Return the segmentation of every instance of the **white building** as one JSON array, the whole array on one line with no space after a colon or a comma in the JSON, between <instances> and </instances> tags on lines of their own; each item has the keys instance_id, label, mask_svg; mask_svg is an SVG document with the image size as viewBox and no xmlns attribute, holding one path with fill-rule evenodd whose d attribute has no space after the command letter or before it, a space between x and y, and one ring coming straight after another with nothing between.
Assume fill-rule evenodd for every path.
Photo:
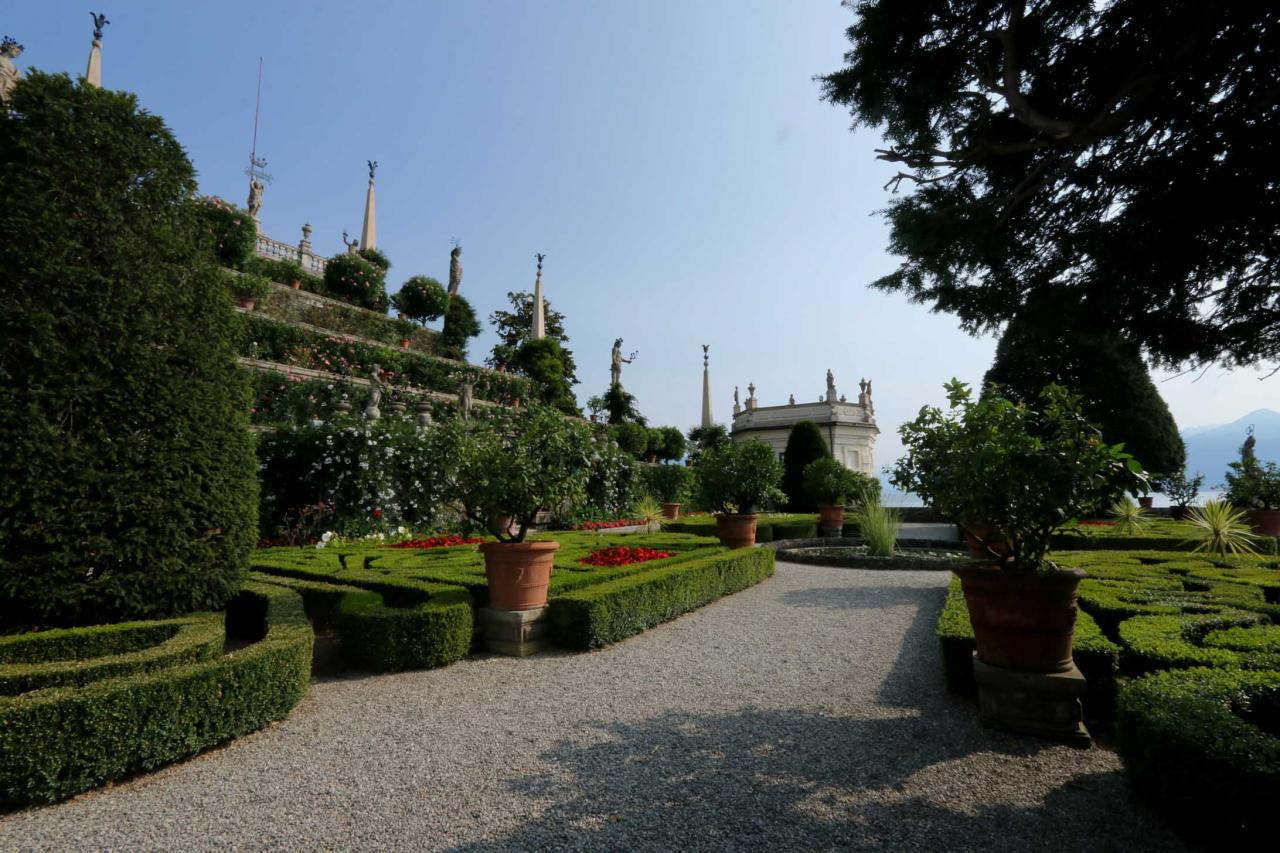
<instances>
[{"instance_id":1,"label":"white building","mask_svg":"<svg viewBox=\"0 0 1280 853\"><path fill-rule=\"evenodd\" d=\"M875 422L870 381L862 381L857 403L837 396L832 373L827 371L827 394L817 402L797 403L792 395L788 404L763 407L758 405L753 384L748 386L749 395L744 406L740 406L736 387L731 434L735 441L759 440L771 446L782 459L792 426L807 419L817 425L833 457L852 470L875 477L875 443L879 430Z\"/></svg>"}]
</instances>

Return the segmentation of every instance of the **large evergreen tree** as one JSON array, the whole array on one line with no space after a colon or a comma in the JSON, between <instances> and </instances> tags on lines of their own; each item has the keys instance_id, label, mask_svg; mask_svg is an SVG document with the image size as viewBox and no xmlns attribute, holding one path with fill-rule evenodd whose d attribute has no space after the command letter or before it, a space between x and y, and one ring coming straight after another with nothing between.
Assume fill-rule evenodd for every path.
<instances>
[{"instance_id":1,"label":"large evergreen tree","mask_svg":"<svg viewBox=\"0 0 1280 853\"><path fill-rule=\"evenodd\" d=\"M565 351L556 340L548 338L537 340L527 340L516 352L511 364L515 371L533 381L538 399L568 415L581 416L573 391L565 376L566 370L564 364L566 357Z\"/></svg>"},{"instance_id":2,"label":"large evergreen tree","mask_svg":"<svg viewBox=\"0 0 1280 853\"><path fill-rule=\"evenodd\" d=\"M782 488L787 497L787 508L794 512L816 512L817 506L804 487L803 473L806 466L817 459L832 456L818 426L813 421L803 420L793 426L788 437L783 459L784 471Z\"/></svg>"},{"instance_id":3,"label":"large evergreen tree","mask_svg":"<svg viewBox=\"0 0 1280 853\"><path fill-rule=\"evenodd\" d=\"M518 373L521 369L516 356L522 345L531 337L533 322L533 294L526 291L508 292L507 297L512 306L512 311L497 310L491 313L489 320L494 327L499 339L485 363L494 368L504 365ZM564 315L552 308L550 302L544 298L545 324L545 337L560 344L565 371L565 379L571 386L578 384L575 361L572 353L566 346L569 340L564 328Z\"/></svg>"},{"instance_id":4,"label":"large evergreen tree","mask_svg":"<svg viewBox=\"0 0 1280 853\"><path fill-rule=\"evenodd\" d=\"M968 0L866 0L857 4L846 68L824 78L826 99L851 109L856 123L881 129L889 146L878 155L901 169L887 186L912 190L889 203L890 249L904 258L899 269L874 285L957 315L968 331L993 330L1013 317L1033 295L1050 292L1084 308L1092 328L1116 330L1162 364L1218 359L1235 365L1280 357L1280 133L1280 15L1269 3L1223 3L1218 0L991 2Z\"/></svg>"},{"instance_id":5,"label":"large evergreen tree","mask_svg":"<svg viewBox=\"0 0 1280 853\"><path fill-rule=\"evenodd\" d=\"M35 72L17 86L10 110L0 110L0 443L0 630L7 624L89 623L161 616L220 606L239 588L256 536L256 465L248 423L248 383L236 364L232 340L237 324L223 275L214 262L214 237L192 203L196 177L184 151L162 120L140 109L134 96Z\"/></svg>"},{"instance_id":6,"label":"large evergreen tree","mask_svg":"<svg viewBox=\"0 0 1280 853\"><path fill-rule=\"evenodd\" d=\"M1100 428L1107 443L1124 443L1125 449L1154 474L1175 474L1185 466L1185 448L1172 415L1152 381L1137 346L1108 331L1088 331L1089 325L1068 306L1053 304L1029 306L1008 324L997 349L995 360L984 381L997 384L1005 397L1030 403L1039 399L1040 391L1050 383L1059 384L1082 396L1085 415Z\"/></svg>"}]
</instances>

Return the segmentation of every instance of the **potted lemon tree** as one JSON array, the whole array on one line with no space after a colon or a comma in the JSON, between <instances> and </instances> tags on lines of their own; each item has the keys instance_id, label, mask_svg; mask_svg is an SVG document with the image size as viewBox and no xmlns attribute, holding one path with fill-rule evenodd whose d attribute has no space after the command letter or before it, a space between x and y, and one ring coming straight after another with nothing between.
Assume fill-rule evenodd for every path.
<instances>
[{"instance_id":1,"label":"potted lemon tree","mask_svg":"<svg viewBox=\"0 0 1280 853\"><path fill-rule=\"evenodd\" d=\"M440 451L445 469L444 498L461 517L468 532L490 531L497 540L481 544L491 607L506 610L529 610L545 605L557 542L528 540L536 514L543 508L570 511L583 505L595 447L588 427L547 406L536 404L481 419L455 419L442 428Z\"/></svg>"},{"instance_id":2,"label":"potted lemon tree","mask_svg":"<svg viewBox=\"0 0 1280 853\"><path fill-rule=\"evenodd\" d=\"M761 442L753 440L742 443L729 442L721 446L703 450L695 470L697 492L700 505L716 513L717 534L722 544L732 548L751 547L755 542L758 508L772 501L779 501L785 498L780 486L784 470L773 450Z\"/></svg>"},{"instance_id":3,"label":"potted lemon tree","mask_svg":"<svg viewBox=\"0 0 1280 853\"><path fill-rule=\"evenodd\" d=\"M851 501L858 505L865 503L868 495L878 495L879 484L866 475L850 470L833 458L825 456L809 463L803 470L802 480L805 491L818 505L821 531L824 536L840 536L843 528L846 504Z\"/></svg>"},{"instance_id":4,"label":"potted lemon tree","mask_svg":"<svg viewBox=\"0 0 1280 853\"><path fill-rule=\"evenodd\" d=\"M980 660L992 666L1041 672L1060 672L1070 670L1078 584L1085 572L1056 565L1046 557L1052 532L1062 524L1089 514L1127 492L1147 492L1148 480L1139 463L1117 445L1107 445L1082 413L1080 399L1056 384L1045 387L1036 408L1003 399L994 386L977 401L966 384L953 379L946 387L950 411L928 406L899 430L906 452L893 469L891 481L896 488L915 494L959 525L984 557L957 571L962 583Z\"/></svg>"}]
</instances>

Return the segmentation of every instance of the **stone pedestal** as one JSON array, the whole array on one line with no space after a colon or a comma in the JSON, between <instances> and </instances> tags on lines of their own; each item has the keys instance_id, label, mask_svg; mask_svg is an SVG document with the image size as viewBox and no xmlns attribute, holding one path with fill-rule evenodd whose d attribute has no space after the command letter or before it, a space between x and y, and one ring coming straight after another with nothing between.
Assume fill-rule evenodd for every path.
<instances>
[{"instance_id":1,"label":"stone pedestal","mask_svg":"<svg viewBox=\"0 0 1280 853\"><path fill-rule=\"evenodd\" d=\"M1064 740L1080 746L1088 746L1090 738L1084 726L1081 699L1086 691L1086 681L1076 666L1063 673L1039 673L993 667L980 661L975 656L973 664L979 695L980 718L985 725L1004 730Z\"/></svg>"},{"instance_id":2,"label":"stone pedestal","mask_svg":"<svg viewBox=\"0 0 1280 853\"><path fill-rule=\"evenodd\" d=\"M521 611L502 610L484 606L477 611L482 646L489 652L514 656L525 656L537 653L547 648L547 606Z\"/></svg>"}]
</instances>

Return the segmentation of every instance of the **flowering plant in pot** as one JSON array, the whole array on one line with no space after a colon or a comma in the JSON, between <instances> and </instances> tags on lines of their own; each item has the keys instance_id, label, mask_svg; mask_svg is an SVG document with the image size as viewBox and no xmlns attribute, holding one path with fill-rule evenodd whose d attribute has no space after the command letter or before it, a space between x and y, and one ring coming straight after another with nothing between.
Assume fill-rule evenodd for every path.
<instances>
[{"instance_id":1,"label":"flowering plant in pot","mask_svg":"<svg viewBox=\"0 0 1280 853\"><path fill-rule=\"evenodd\" d=\"M231 291L238 305L245 310L252 310L257 301L264 299L270 291L270 281L265 276L254 273L228 273L228 283Z\"/></svg>"},{"instance_id":2,"label":"flowering plant in pot","mask_svg":"<svg viewBox=\"0 0 1280 853\"><path fill-rule=\"evenodd\" d=\"M1069 670L1076 609L1076 590L1083 571L1059 567L1047 558L1052 532L1063 524L1089 514L1127 492L1146 492L1149 484L1140 464L1120 446L1103 443L1098 430L1084 418L1079 397L1054 384L1044 388L1036 408L1004 399L993 385L979 400L973 400L968 384L953 380L945 386L950 411L928 406L899 430L906 452L892 470L891 481L896 488L915 494L957 523L984 558L959 571L981 660L989 665L1048 672Z\"/></svg>"},{"instance_id":3,"label":"flowering plant in pot","mask_svg":"<svg viewBox=\"0 0 1280 853\"><path fill-rule=\"evenodd\" d=\"M554 553L560 544L553 541L526 541L536 515L541 508L577 509L586 501L586 488L595 449L588 426L565 417L553 408L534 404L517 411L503 412L484 419L456 419L440 427L440 451L445 471L443 492L446 500L464 521L464 532L491 532L498 541L482 543L491 606L499 609L524 610L545 606Z\"/></svg>"},{"instance_id":4,"label":"flowering plant in pot","mask_svg":"<svg viewBox=\"0 0 1280 853\"><path fill-rule=\"evenodd\" d=\"M869 496L879 496L879 483L866 475L850 470L833 458L828 456L814 460L804 467L802 479L805 492L818 504L821 530L825 536L840 536L843 527L846 503L852 502L856 507L865 504Z\"/></svg>"},{"instance_id":5,"label":"flowering plant in pot","mask_svg":"<svg viewBox=\"0 0 1280 853\"><path fill-rule=\"evenodd\" d=\"M717 533L722 544L734 548L750 547L755 541L757 508L769 502L786 499L780 487L783 469L773 449L757 440L740 443L732 442L703 451L695 470L697 494L700 505L716 513Z\"/></svg>"},{"instance_id":6,"label":"flowering plant in pot","mask_svg":"<svg viewBox=\"0 0 1280 853\"><path fill-rule=\"evenodd\" d=\"M664 516L670 520L678 520L680 508L689 490L691 477L690 469L676 465L655 465L644 469L644 478L650 492L661 504Z\"/></svg>"}]
</instances>

